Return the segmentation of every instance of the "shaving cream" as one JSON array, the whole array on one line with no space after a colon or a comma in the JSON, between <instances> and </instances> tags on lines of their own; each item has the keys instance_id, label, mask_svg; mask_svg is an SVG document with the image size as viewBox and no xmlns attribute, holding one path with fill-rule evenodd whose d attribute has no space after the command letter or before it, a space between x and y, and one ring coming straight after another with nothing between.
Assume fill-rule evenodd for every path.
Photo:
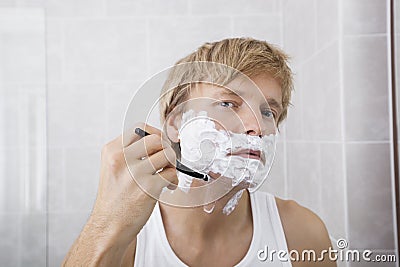
<instances>
[{"instance_id":1,"label":"shaving cream","mask_svg":"<svg viewBox=\"0 0 400 267\"><path fill-rule=\"evenodd\" d=\"M182 122L179 131L179 135L181 150L181 162L185 165L199 172L207 174L211 172L231 179L232 188L243 182L248 183L250 188L256 187L263 182L267 175L273 160L274 144L275 135L264 136L262 137L235 133L223 130L217 130L215 123L211 118L207 116L207 112L201 111L197 113L193 110L189 110L182 115ZM185 174L179 173L178 178L179 180L178 187L183 191L187 193L194 178ZM235 155L234 153L244 149L259 151L261 159L248 158ZM243 190L237 192L227 204L229 208L224 209L224 213L230 213L235 207L243 192Z\"/></svg>"}]
</instances>

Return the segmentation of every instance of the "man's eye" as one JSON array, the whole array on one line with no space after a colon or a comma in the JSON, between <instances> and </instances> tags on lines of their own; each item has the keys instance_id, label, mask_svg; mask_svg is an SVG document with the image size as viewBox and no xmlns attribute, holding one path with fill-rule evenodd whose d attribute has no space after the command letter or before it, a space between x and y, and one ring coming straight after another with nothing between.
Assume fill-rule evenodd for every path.
<instances>
[{"instance_id":1,"label":"man's eye","mask_svg":"<svg viewBox=\"0 0 400 267\"><path fill-rule=\"evenodd\" d=\"M231 108L233 108L237 106L235 103L227 101L223 101L219 103L221 104L220 105L224 107Z\"/></svg>"},{"instance_id":2,"label":"man's eye","mask_svg":"<svg viewBox=\"0 0 400 267\"><path fill-rule=\"evenodd\" d=\"M274 113L270 110L263 110L262 112L263 116L267 117L268 118L274 118L276 117Z\"/></svg>"}]
</instances>

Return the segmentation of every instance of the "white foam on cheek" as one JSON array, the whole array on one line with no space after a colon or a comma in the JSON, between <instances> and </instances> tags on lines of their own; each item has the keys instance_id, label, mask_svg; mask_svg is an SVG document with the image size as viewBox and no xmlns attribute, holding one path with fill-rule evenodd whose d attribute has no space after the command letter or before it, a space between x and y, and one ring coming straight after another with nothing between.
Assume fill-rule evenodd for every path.
<instances>
[{"instance_id":1,"label":"white foam on cheek","mask_svg":"<svg viewBox=\"0 0 400 267\"><path fill-rule=\"evenodd\" d=\"M245 181L254 186L262 182L266 176L272 163L272 157L265 156L274 152L274 135L260 137L234 133L216 129L215 124L207 115L206 111L202 111L196 114L192 109L183 114L182 119L182 125L179 131L179 135L181 150L181 162L185 165L200 172L208 174L210 172L216 173L228 178L232 179L232 187L237 186L240 182ZM228 156L229 153L241 150L242 149L260 150L265 162L261 162L257 159L246 158L238 156ZM182 190L187 192L194 178L180 173L178 176L179 182L178 187ZM224 213L229 214L235 207L243 192L242 189L229 201L224 209Z\"/></svg>"}]
</instances>

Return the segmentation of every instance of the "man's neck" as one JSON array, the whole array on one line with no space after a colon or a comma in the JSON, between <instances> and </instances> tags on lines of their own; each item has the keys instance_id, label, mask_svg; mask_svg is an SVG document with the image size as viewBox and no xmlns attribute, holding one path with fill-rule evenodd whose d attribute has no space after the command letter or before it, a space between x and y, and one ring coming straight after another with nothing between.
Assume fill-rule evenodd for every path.
<instances>
[{"instance_id":1,"label":"man's neck","mask_svg":"<svg viewBox=\"0 0 400 267\"><path fill-rule=\"evenodd\" d=\"M252 225L252 216L249 192L244 190L243 194L233 212L228 215L223 214L222 210L227 203L237 191L233 190L217 201L212 212L208 213L204 211L203 206L192 208L180 208L167 205L160 203L160 209L164 225L167 235L191 236L191 238L202 239L208 239L211 237L221 236L222 237L228 235L233 232L239 231L245 227Z\"/></svg>"}]
</instances>

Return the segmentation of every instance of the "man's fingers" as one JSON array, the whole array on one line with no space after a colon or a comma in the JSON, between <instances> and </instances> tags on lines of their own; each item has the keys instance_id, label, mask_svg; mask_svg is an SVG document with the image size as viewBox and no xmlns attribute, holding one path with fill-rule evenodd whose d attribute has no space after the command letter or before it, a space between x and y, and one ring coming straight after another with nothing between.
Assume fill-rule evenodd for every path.
<instances>
[{"instance_id":1,"label":"man's fingers","mask_svg":"<svg viewBox=\"0 0 400 267\"><path fill-rule=\"evenodd\" d=\"M126 147L127 147L137 141L142 138L142 137L135 133L135 129L138 128L139 128L149 133L149 134L153 134L161 136L161 131L158 129L147 124L143 123L137 123L132 129L128 129L128 130L124 132L123 137L123 146Z\"/></svg>"},{"instance_id":2,"label":"man's fingers","mask_svg":"<svg viewBox=\"0 0 400 267\"><path fill-rule=\"evenodd\" d=\"M167 167L171 167L175 164L176 158L176 157L175 153L171 147L167 147L164 149L159 151L140 162L138 164L138 169L140 169L140 172L145 173L153 173L153 174L163 168Z\"/></svg>"},{"instance_id":3,"label":"man's fingers","mask_svg":"<svg viewBox=\"0 0 400 267\"><path fill-rule=\"evenodd\" d=\"M127 159L132 160L139 160L143 158L148 157L162 150L163 148L162 142L160 137L156 135L149 135L147 136L142 138L124 149L124 152Z\"/></svg>"},{"instance_id":4,"label":"man's fingers","mask_svg":"<svg viewBox=\"0 0 400 267\"><path fill-rule=\"evenodd\" d=\"M165 168L160 172L154 175L157 175L161 178L159 179L164 179L168 188L172 190L176 189L176 188L178 184L178 180L177 176L176 169L171 167L166 167L168 168Z\"/></svg>"}]
</instances>

